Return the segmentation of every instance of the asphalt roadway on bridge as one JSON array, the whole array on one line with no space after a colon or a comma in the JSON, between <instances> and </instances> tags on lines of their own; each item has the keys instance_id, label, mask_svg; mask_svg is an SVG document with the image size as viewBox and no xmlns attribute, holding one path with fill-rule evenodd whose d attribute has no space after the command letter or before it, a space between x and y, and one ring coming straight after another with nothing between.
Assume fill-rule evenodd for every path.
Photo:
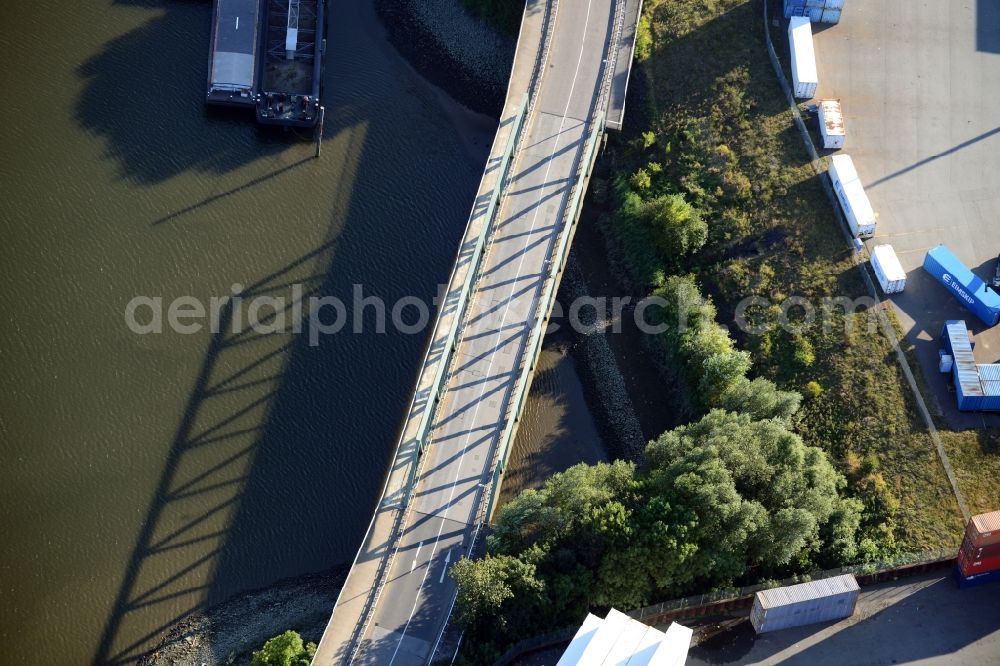
<instances>
[{"instance_id":1,"label":"asphalt roadway on bridge","mask_svg":"<svg viewBox=\"0 0 1000 666\"><path fill-rule=\"evenodd\" d=\"M614 0L561 0L556 14L548 57L521 145L513 166L511 183L503 197L493 236L477 279L452 370L447 383L388 576L369 623L357 661L366 664L415 664L428 662L445 625L456 591L446 569L466 552L476 527L477 513L509 408L539 300L589 131L588 122L596 113L604 56L613 31Z\"/></svg>"}]
</instances>

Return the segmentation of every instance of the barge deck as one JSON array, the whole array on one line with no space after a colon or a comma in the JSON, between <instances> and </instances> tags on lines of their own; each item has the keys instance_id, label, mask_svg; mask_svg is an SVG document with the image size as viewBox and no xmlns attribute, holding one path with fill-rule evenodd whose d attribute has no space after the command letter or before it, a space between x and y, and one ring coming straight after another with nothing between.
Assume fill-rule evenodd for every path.
<instances>
[{"instance_id":1,"label":"barge deck","mask_svg":"<svg viewBox=\"0 0 1000 666\"><path fill-rule=\"evenodd\" d=\"M257 119L260 123L304 127L313 127L319 119L325 27L325 0L264 0L265 12L264 48L261 57L261 86L257 98Z\"/></svg>"},{"instance_id":2,"label":"barge deck","mask_svg":"<svg viewBox=\"0 0 1000 666\"><path fill-rule=\"evenodd\" d=\"M240 106L250 106L254 104L257 93L261 0L215 0L213 15L207 91L207 103Z\"/></svg>"},{"instance_id":3,"label":"barge deck","mask_svg":"<svg viewBox=\"0 0 1000 666\"><path fill-rule=\"evenodd\" d=\"M304 127L314 127L321 116L323 56L325 52L325 0L214 0L207 94L207 104L255 107L257 121L263 124Z\"/></svg>"}]
</instances>

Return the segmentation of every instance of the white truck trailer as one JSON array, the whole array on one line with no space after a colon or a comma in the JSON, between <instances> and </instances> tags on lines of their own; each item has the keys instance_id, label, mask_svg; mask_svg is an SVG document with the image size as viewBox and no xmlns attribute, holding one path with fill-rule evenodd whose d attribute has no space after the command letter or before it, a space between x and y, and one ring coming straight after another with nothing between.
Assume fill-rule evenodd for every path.
<instances>
[{"instance_id":1,"label":"white truck trailer","mask_svg":"<svg viewBox=\"0 0 1000 666\"><path fill-rule=\"evenodd\" d=\"M900 293L904 291L906 283L906 274L899 261L891 245L878 245L872 249L870 262L877 279L882 289L885 294Z\"/></svg>"},{"instance_id":2,"label":"white truck trailer","mask_svg":"<svg viewBox=\"0 0 1000 666\"><path fill-rule=\"evenodd\" d=\"M853 236L861 238L869 238L874 235L876 226L877 218L851 159L848 155L834 155L829 162L828 171L833 187Z\"/></svg>"},{"instance_id":3,"label":"white truck trailer","mask_svg":"<svg viewBox=\"0 0 1000 666\"><path fill-rule=\"evenodd\" d=\"M794 97L801 99L810 99L815 96L818 85L818 77L814 49L811 22L809 17L791 17L788 31L791 59L791 68Z\"/></svg>"}]
</instances>

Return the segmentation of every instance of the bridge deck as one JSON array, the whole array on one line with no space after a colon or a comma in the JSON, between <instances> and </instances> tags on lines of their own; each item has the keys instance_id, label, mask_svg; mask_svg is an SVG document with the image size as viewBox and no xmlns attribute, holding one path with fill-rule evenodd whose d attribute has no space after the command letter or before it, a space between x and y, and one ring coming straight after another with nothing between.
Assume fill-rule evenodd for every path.
<instances>
[{"instance_id":1,"label":"bridge deck","mask_svg":"<svg viewBox=\"0 0 1000 666\"><path fill-rule=\"evenodd\" d=\"M316 664L342 663L355 637L353 633L373 600L369 594L383 561L390 567L366 625L357 662L369 664L426 664L445 625L456 593L446 568L464 554L472 542L486 486L491 477L502 429L511 412L526 351L557 242L565 227L566 208L586 146L590 120L596 115L606 51L613 32L615 0L561 0L556 15L549 19L552 31L549 52L494 226L488 249L475 280L472 296L415 483L412 499L403 515L392 505L393 488L403 489L404 463L391 471L387 497L348 580L316 658ZM536 50L524 45L541 43L543 0L529 3L504 117L508 121L534 70ZM490 171L507 140L501 137L511 124L502 122L477 205L491 192ZM475 214L462 249L469 247Z\"/></svg>"}]
</instances>

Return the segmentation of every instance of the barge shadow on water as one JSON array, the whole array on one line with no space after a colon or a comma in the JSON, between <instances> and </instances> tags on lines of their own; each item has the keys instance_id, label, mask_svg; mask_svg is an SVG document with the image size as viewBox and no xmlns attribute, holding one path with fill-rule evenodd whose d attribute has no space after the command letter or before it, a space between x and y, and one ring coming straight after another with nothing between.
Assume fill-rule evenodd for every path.
<instances>
[{"instance_id":1,"label":"barge shadow on water","mask_svg":"<svg viewBox=\"0 0 1000 666\"><path fill-rule=\"evenodd\" d=\"M255 107L257 121L263 124L313 128L322 115L321 101L323 58L325 51L325 20L326 0L214 0L207 98L207 104Z\"/></svg>"}]
</instances>

